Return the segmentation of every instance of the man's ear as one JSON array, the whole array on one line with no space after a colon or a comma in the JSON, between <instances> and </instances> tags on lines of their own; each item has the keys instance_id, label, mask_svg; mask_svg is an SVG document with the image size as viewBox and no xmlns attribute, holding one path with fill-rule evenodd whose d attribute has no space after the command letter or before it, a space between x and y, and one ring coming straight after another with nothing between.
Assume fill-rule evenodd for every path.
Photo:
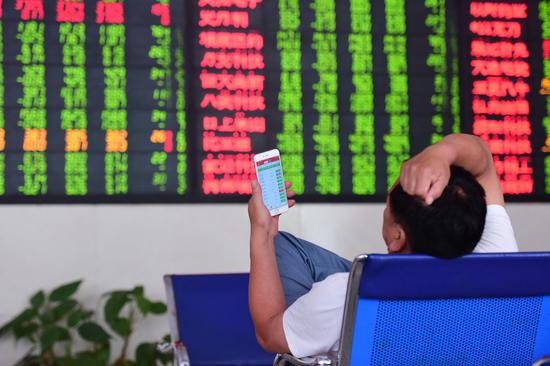
<instances>
[{"instance_id":1,"label":"man's ear","mask_svg":"<svg viewBox=\"0 0 550 366\"><path fill-rule=\"evenodd\" d=\"M393 254L402 253L410 253L410 249L407 243L407 240L405 232L401 226L396 224L392 230L390 241L387 245L389 253Z\"/></svg>"}]
</instances>

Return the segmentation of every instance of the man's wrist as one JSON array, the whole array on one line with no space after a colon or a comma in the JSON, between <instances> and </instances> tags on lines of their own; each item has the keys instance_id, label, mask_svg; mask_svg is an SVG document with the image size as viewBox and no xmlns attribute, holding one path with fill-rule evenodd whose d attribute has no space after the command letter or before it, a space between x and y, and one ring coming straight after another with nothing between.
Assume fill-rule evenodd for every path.
<instances>
[{"instance_id":1,"label":"man's wrist","mask_svg":"<svg viewBox=\"0 0 550 366\"><path fill-rule=\"evenodd\" d=\"M445 138L439 143L428 147L432 149L436 152L435 154L440 158L444 159L450 166L455 164L457 156L457 152L455 147L449 139L450 138Z\"/></svg>"},{"instance_id":2,"label":"man's wrist","mask_svg":"<svg viewBox=\"0 0 550 366\"><path fill-rule=\"evenodd\" d=\"M267 228L262 226L256 225L252 225L251 228L251 238L256 241L273 240L277 233L278 232L273 232Z\"/></svg>"}]
</instances>

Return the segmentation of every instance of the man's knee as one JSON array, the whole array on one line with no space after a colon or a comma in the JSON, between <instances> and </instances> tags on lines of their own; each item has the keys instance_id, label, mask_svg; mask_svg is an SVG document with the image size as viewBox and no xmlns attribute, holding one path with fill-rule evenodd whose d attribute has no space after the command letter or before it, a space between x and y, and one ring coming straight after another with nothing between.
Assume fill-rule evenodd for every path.
<instances>
[{"instance_id":1,"label":"man's knee","mask_svg":"<svg viewBox=\"0 0 550 366\"><path fill-rule=\"evenodd\" d=\"M275 250L277 258L285 258L289 257L302 259L299 240L293 235L287 232L283 231L279 231L275 238Z\"/></svg>"}]
</instances>

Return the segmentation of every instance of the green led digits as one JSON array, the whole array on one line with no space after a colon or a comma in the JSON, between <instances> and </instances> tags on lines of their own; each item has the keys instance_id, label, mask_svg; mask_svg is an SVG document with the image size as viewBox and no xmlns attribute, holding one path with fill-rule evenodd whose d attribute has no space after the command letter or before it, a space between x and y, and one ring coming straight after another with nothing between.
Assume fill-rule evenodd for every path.
<instances>
[{"instance_id":1,"label":"green led digits","mask_svg":"<svg viewBox=\"0 0 550 366\"><path fill-rule=\"evenodd\" d=\"M5 182L5 137L5 127L4 104L5 91L4 88L4 77L3 64L4 60L3 49L4 42L3 37L3 24L0 20L0 195L4 195L6 193Z\"/></svg>"},{"instance_id":2,"label":"green led digits","mask_svg":"<svg viewBox=\"0 0 550 366\"><path fill-rule=\"evenodd\" d=\"M154 61L155 65L151 68L150 75L151 80L156 84L152 92L153 99L156 105L151 113L152 130L150 142L160 144L155 148L163 150L153 152L150 159L151 164L156 168L151 177L151 183L158 191L163 192L167 190L168 177L167 169L167 165L168 152L172 152L173 141L173 132L170 130L166 130L168 117L168 104L171 97L171 83L172 79L171 58L171 29L168 21L162 22L161 17L157 19L163 25L153 25L150 27L153 43L149 51L149 57ZM168 1L161 1L152 6L167 5Z\"/></svg>"},{"instance_id":3,"label":"green led digits","mask_svg":"<svg viewBox=\"0 0 550 366\"><path fill-rule=\"evenodd\" d=\"M61 127L65 132L65 193L70 196L82 196L88 194L88 158L87 154L88 142L87 129L88 125L87 116L86 62L86 27L84 23L76 23L64 22L59 25L59 42L62 47L64 82L60 94L64 102L64 107L61 111Z\"/></svg>"},{"instance_id":4,"label":"green led digits","mask_svg":"<svg viewBox=\"0 0 550 366\"><path fill-rule=\"evenodd\" d=\"M315 190L322 195L337 194L341 193L340 166L340 154L338 100L338 85L336 51L336 17L334 0L315 0L311 4L315 14L314 21L310 24L313 31L312 47L316 55L316 60L311 67L318 73L319 81L313 84L314 98L314 108L319 114L318 122L314 126L313 140L316 153L315 168L317 175Z\"/></svg>"},{"instance_id":5,"label":"green led digits","mask_svg":"<svg viewBox=\"0 0 550 366\"><path fill-rule=\"evenodd\" d=\"M299 194L304 192L303 130L302 99L302 87L301 62L302 58L301 49L300 16L299 0L279 0L279 25L280 29L277 33L277 47L280 52L281 71L280 78L280 87L278 97L278 107L282 115L282 131L277 134L277 146L281 155L285 178L293 183L293 190Z\"/></svg>"},{"instance_id":6,"label":"green led digits","mask_svg":"<svg viewBox=\"0 0 550 366\"><path fill-rule=\"evenodd\" d=\"M545 174L545 193L550 194L550 96L548 93L548 87L544 87L550 80L550 58L546 54L542 62L543 73L541 83L541 94L544 95L545 101L546 112L543 118L542 123L546 133L546 140L542 150L546 155L544 158ZM539 18L541 22L542 36L543 41L547 44L550 42L550 0L542 0L539 4ZM546 91L543 93L543 89Z\"/></svg>"},{"instance_id":7,"label":"green led digits","mask_svg":"<svg viewBox=\"0 0 550 366\"><path fill-rule=\"evenodd\" d=\"M406 33L406 21L404 0L385 0L386 33L383 40L384 52L386 54L389 79L390 90L385 99L385 110L389 117L389 131L384 136L384 149L387 154L387 187L391 187L399 175L401 163L409 158L410 150L408 109L409 111L407 64Z\"/></svg>"},{"instance_id":8,"label":"green led digits","mask_svg":"<svg viewBox=\"0 0 550 366\"><path fill-rule=\"evenodd\" d=\"M175 80L177 85L176 92L176 118L178 125L178 130L176 134L177 169L177 193L181 195L185 194L187 190L187 181L186 177L187 169L187 156L186 123L184 86L184 61L183 56L184 48L182 31L178 31L177 36L177 45L175 55Z\"/></svg>"},{"instance_id":9,"label":"green led digits","mask_svg":"<svg viewBox=\"0 0 550 366\"><path fill-rule=\"evenodd\" d=\"M18 24L18 32L16 37L20 42L20 53L16 58L22 65L22 75L16 78L22 89L22 97L18 99L18 103L21 107L19 114L18 126L24 128L23 149L23 161L18 167L24 176L23 185L19 187L19 191L27 196L34 196L47 193L47 169L46 154L47 142L46 119L46 101L44 35L45 26L43 22L33 21L23 21Z\"/></svg>"},{"instance_id":10,"label":"green led digits","mask_svg":"<svg viewBox=\"0 0 550 366\"><path fill-rule=\"evenodd\" d=\"M348 150L352 153L352 193L359 195L371 195L375 193L376 178L375 171L375 147L373 81L373 61L371 5L370 0L350 0L350 13L351 27L348 39L349 44L348 49L352 62L352 82L354 90L350 96L350 110L354 115L355 130L349 136Z\"/></svg>"},{"instance_id":11,"label":"green led digits","mask_svg":"<svg viewBox=\"0 0 550 366\"><path fill-rule=\"evenodd\" d=\"M104 108L101 114L102 128L105 132L105 193L109 195L128 194L128 157L127 153L128 147L127 115L126 106L127 108L125 53L126 37L124 24L116 24L120 19L106 17L99 27L100 44L102 48L102 57L105 87L104 92ZM110 3L123 3L119 1L110 1Z\"/></svg>"},{"instance_id":12,"label":"green led digits","mask_svg":"<svg viewBox=\"0 0 550 366\"><path fill-rule=\"evenodd\" d=\"M428 37L428 42L431 48L431 52L427 58L426 63L434 72L434 82L433 84L434 92L431 98L431 102L433 109L433 114L431 120L433 128L433 132L431 138L431 144L435 143L442 139L444 133L443 128L443 114L447 108L447 97L448 93L447 76L447 54L446 31L446 17L445 0L425 0L424 4L430 12L425 21L426 26L430 29L431 33Z\"/></svg>"}]
</instances>

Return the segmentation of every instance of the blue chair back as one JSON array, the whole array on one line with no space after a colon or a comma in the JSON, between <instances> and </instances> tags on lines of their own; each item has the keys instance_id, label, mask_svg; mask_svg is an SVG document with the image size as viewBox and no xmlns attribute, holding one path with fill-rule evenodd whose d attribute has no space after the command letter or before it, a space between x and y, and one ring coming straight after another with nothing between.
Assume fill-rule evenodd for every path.
<instances>
[{"instance_id":1,"label":"blue chair back","mask_svg":"<svg viewBox=\"0 0 550 366\"><path fill-rule=\"evenodd\" d=\"M267 353L258 345L248 307L248 284L249 276L246 272L237 274L168 275L164 277L167 294L172 340L176 342L181 341L187 349L191 366L238 365L248 366L272 365L275 355Z\"/></svg>"},{"instance_id":2,"label":"blue chair back","mask_svg":"<svg viewBox=\"0 0 550 366\"><path fill-rule=\"evenodd\" d=\"M453 260L439 259L422 255L366 255L358 257L353 265L349 283L340 350L342 365L518 365L530 365L545 354L550 354L550 253L515 253L511 254L474 254Z\"/></svg>"}]
</instances>

